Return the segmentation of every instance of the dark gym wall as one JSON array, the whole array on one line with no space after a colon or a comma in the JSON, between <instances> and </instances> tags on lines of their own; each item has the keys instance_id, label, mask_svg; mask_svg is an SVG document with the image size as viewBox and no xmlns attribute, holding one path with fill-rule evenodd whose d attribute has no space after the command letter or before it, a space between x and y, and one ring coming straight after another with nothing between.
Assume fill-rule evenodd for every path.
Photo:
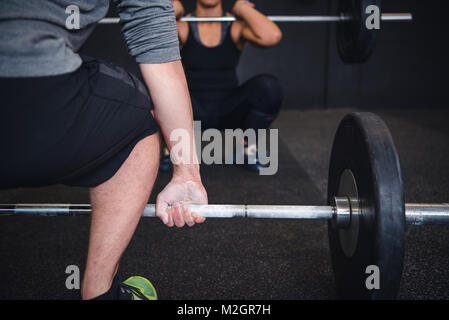
<instances>
[{"instance_id":1,"label":"dark gym wall","mask_svg":"<svg viewBox=\"0 0 449 320\"><path fill-rule=\"evenodd\" d=\"M284 108L293 109L318 109L348 107L369 108L420 108L447 107L449 98L446 79L449 71L448 27L445 17L448 6L444 0L415 1L384 0L382 11L387 12L413 12L414 22L391 22L382 24L377 47L369 62L362 65L350 65L342 63L338 56L335 35L335 24L311 23L304 24L292 23L283 23L279 24L283 32L283 39L277 47L266 49L257 49L248 45L242 56L238 71L239 79L243 81L258 73L270 73L276 75L281 81L285 92ZM138 67L127 53L118 25L99 25L81 50L85 54L106 59L127 67L130 71L138 72ZM308 15L335 14L338 1L324 0L255 0L257 8L268 15ZM194 9L195 0L183 0L187 13ZM230 11L234 1L224 1L225 11ZM115 15L112 8L109 15Z\"/></svg>"}]
</instances>

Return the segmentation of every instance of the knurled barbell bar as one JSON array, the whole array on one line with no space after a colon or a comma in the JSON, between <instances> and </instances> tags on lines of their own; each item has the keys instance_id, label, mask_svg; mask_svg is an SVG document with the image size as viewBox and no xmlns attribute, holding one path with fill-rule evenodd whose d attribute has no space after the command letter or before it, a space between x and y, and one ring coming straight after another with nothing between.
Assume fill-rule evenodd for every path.
<instances>
[{"instance_id":1,"label":"knurled barbell bar","mask_svg":"<svg viewBox=\"0 0 449 320\"><path fill-rule=\"evenodd\" d=\"M331 155L328 182L328 202L326 206L277 205L197 205L189 204L190 210L208 218L231 218L235 217L281 219L319 219L328 220L328 230L331 258L339 297L344 298L371 299L390 299L396 297L401 279L404 256L405 234L405 225L449 224L449 204L405 204L402 178L398 156L390 133L385 123L374 113L351 113L342 120L335 135ZM92 212L89 204L7 204L0 206L0 215L36 215L51 216L58 215L69 216L86 215ZM380 289L370 290L365 286L367 266L378 266L380 273ZM144 208L143 217L155 217L155 206L150 204Z\"/></svg>"},{"instance_id":2,"label":"knurled barbell bar","mask_svg":"<svg viewBox=\"0 0 449 320\"><path fill-rule=\"evenodd\" d=\"M228 205L224 204L214 205L201 205L189 204L189 209L193 212L197 213L206 218L245 218L268 219L300 219L323 220L333 220L339 228L345 228L349 226L352 215L359 214L359 206L358 199L350 199L346 197L335 197L334 201L335 205L329 206L295 205L258 205L236 204ZM78 216L91 214L91 206L88 204L0 204L0 215L21 215L54 216ZM406 224L414 225L441 224L449 224L449 204L407 203L405 207ZM156 217L154 204L147 204L143 212L142 217ZM350 202L357 203L357 207L351 207Z\"/></svg>"},{"instance_id":3,"label":"knurled barbell bar","mask_svg":"<svg viewBox=\"0 0 449 320\"><path fill-rule=\"evenodd\" d=\"M330 15L302 16L298 15L286 16L267 16L271 20L277 22L306 23L313 22L334 22L338 23L336 30L337 34L336 38L338 51L341 58L345 63L363 63L367 61L374 51L377 40L378 29L367 29L366 22L372 13L369 9L370 6L375 6L381 10L381 0L338 0L338 15ZM192 22L211 22L236 21L237 19L232 16L224 16L222 17L184 17L180 18L181 21ZM379 16L381 21L412 21L414 16L410 13L383 13ZM101 24L113 24L121 22L119 18L105 18L100 21Z\"/></svg>"}]
</instances>

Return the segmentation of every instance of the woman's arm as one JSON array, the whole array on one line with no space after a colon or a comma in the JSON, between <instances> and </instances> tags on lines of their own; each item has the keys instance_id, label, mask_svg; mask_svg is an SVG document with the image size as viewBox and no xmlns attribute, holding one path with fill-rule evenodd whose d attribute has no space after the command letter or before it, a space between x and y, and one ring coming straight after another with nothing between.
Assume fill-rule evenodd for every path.
<instances>
[{"instance_id":1,"label":"woman's arm","mask_svg":"<svg viewBox=\"0 0 449 320\"><path fill-rule=\"evenodd\" d=\"M232 11L235 16L243 20L244 24L240 33L241 37L244 40L248 41L254 45L261 47L270 47L279 43L282 37L282 33L278 26L264 15L254 8L253 4L244 0L237 0Z\"/></svg>"},{"instance_id":2,"label":"woman's arm","mask_svg":"<svg viewBox=\"0 0 449 320\"><path fill-rule=\"evenodd\" d=\"M177 20L181 18L185 14L185 10L181 2L182 1L177 0L173 0L173 3L174 13Z\"/></svg>"},{"instance_id":3,"label":"woman's arm","mask_svg":"<svg viewBox=\"0 0 449 320\"><path fill-rule=\"evenodd\" d=\"M178 20L183 17L185 13L185 10L180 0L173 0L173 5L175 16L177 20L177 26L179 42L181 49L187 40L188 36L188 24L189 23Z\"/></svg>"}]
</instances>

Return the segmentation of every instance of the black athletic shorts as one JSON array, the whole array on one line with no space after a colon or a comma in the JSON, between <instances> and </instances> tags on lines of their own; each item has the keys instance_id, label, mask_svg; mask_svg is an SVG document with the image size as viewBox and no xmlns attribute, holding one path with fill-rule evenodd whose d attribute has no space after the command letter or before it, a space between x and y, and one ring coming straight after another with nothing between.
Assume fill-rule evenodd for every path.
<instances>
[{"instance_id":1,"label":"black athletic shorts","mask_svg":"<svg viewBox=\"0 0 449 320\"><path fill-rule=\"evenodd\" d=\"M158 126L150 112L153 107L148 91L142 82L122 68L106 62L84 57L82 66L73 73L57 76L33 78L0 78L0 188L33 187L59 183L74 186L96 186L106 181L113 176L127 158L138 141L158 131Z\"/></svg>"}]
</instances>

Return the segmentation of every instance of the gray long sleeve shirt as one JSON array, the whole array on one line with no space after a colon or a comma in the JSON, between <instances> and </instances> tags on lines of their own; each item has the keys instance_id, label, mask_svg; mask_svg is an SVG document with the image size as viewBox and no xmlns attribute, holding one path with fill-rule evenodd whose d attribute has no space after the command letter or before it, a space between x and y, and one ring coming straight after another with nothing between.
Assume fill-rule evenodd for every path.
<instances>
[{"instance_id":1,"label":"gray long sleeve shirt","mask_svg":"<svg viewBox=\"0 0 449 320\"><path fill-rule=\"evenodd\" d=\"M77 52L93 30L95 26L107 13L109 6L109 0L0 0L0 77L32 77L57 75L71 72L77 69L81 64L81 59ZM130 54L134 57L138 63L161 63L180 59L176 22L172 5L172 0L114 0L121 20L122 32ZM70 15L77 12L67 8L74 4L79 10L79 29L68 29L65 21L74 22Z\"/></svg>"}]
</instances>

